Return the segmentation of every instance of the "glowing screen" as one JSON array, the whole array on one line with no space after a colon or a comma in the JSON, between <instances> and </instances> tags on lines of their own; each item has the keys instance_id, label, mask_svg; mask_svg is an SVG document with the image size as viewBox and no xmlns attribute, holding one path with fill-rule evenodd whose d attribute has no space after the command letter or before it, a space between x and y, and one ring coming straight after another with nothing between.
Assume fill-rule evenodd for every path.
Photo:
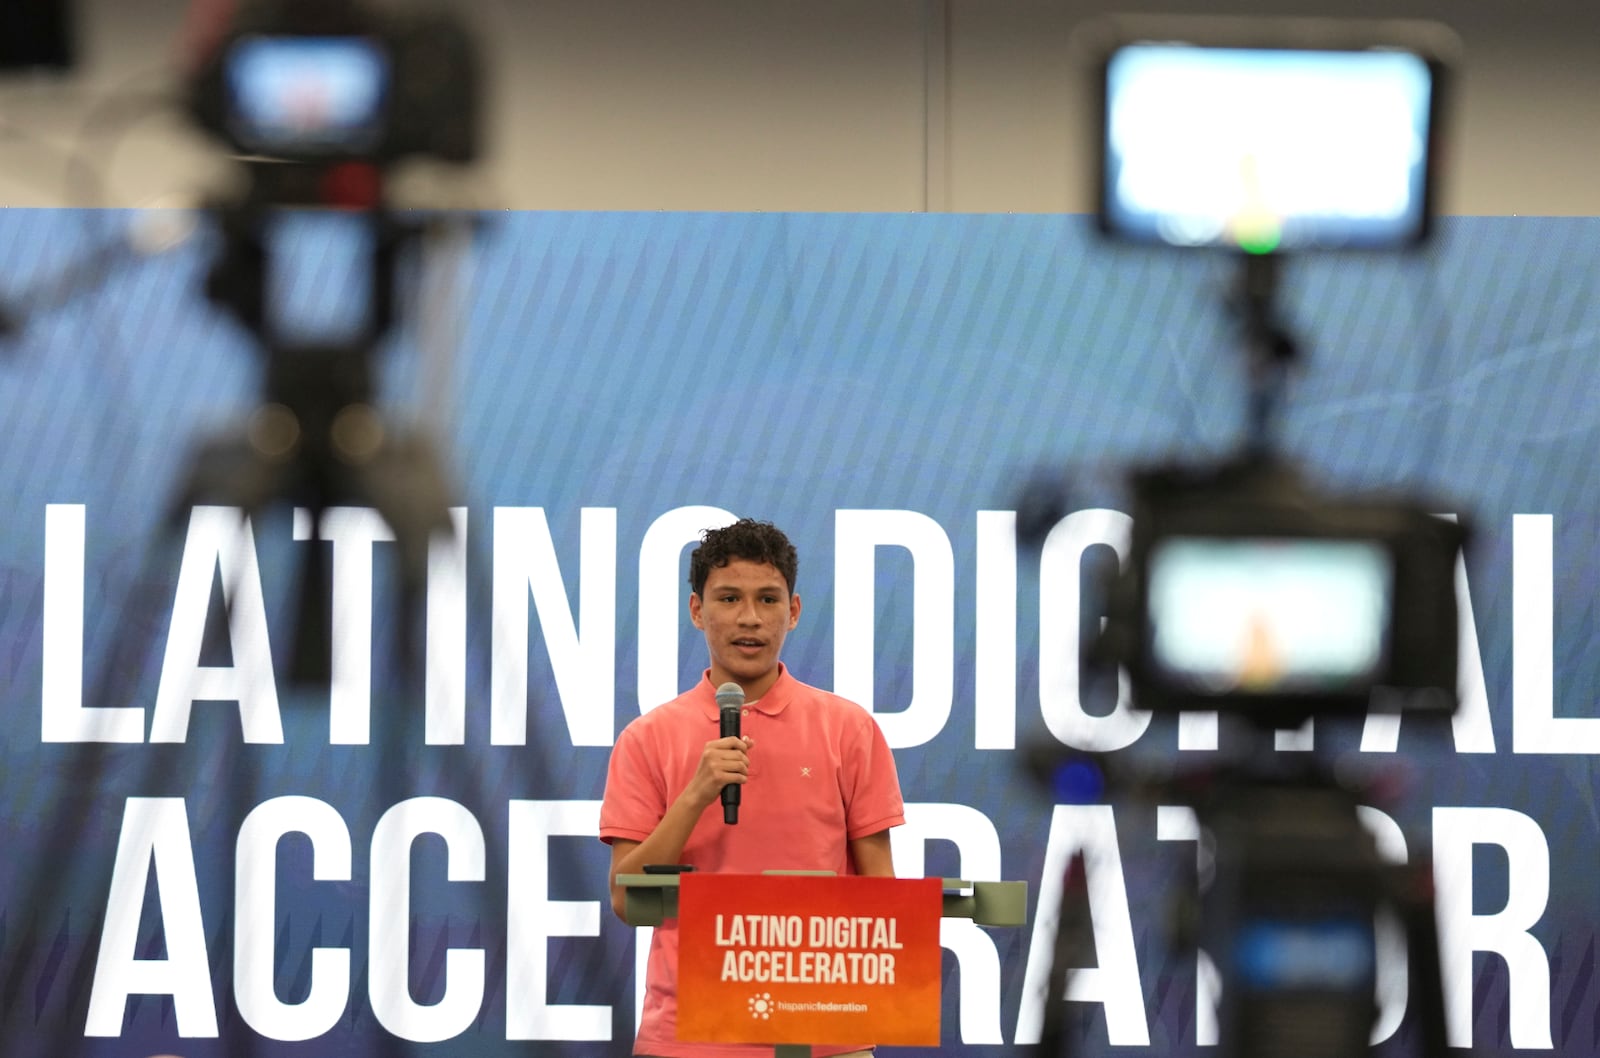
<instances>
[{"instance_id":1,"label":"glowing screen","mask_svg":"<svg viewBox=\"0 0 1600 1058\"><path fill-rule=\"evenodd\" d=\"M1254 253L1303 247L1387 247L1415 241L1425 220L1430 108L1433 88L1430 66L1416 54L1398 51L1314 51L1205 48L1186 45L1136 44L1116 51L1107 68L1102 214L1113 231L1135 239L1180 245L1240 247Z\"/></svg>"}]
</instances>

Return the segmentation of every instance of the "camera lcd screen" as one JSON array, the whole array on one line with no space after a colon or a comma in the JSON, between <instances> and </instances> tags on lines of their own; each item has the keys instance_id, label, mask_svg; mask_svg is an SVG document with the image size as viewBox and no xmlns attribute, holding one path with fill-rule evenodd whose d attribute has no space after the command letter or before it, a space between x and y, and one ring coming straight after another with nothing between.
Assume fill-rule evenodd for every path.
<instances>
[{"instance_id":1,"label":"camera lcd screen","mask_svg":"<svg viewBox=\"0 0 1600 1058\"><path fill-rule=\"evenodd\" d=\"M1378 681L1386 666L1394 585L1393 556L1381 542L1355 539L1173 536L1154 542L1147 567L1147 642L1152 671L1180 693L1198 696L1342 693L1357 691Z\"/></svg>"},{"instance_id":2,"label":"camera lcd screen","mask_svg":"<svg viewBox=\"0 0 1600 1058\"><path fill-rule=\"evenodd\" d=\"M390 75L388 55L373 39L352 36L259 36L242 39L229 50L225 73L230 109L229 130L241 148L266 154L323 154L356 153L372 150L382 135Z\"/></svg>"},{"instance_id":3,"label":"camera lcd screen","mask_svg":"<svg viewBox=\"0 0 1600 1058\"><path fill-rule=\"evenodd\" d=\"M1430 123L1436 89L1432 65L1416 52L1383 49L1339 51L1215 47L1164 43L1133 43L1112 51L1105 67L1101 222L1111 233L1138 241L1184 246L1229 247L1257 253L1320 248L1380 249L1412 244L1425 234L1429 216Z\"/></svg>"}]
</instances>

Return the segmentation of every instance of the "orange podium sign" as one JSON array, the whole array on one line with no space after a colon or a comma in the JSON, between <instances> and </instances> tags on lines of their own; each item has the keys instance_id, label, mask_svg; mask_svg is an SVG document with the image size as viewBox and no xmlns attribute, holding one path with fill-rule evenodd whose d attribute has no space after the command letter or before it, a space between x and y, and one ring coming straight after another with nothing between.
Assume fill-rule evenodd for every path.
<instances>
[{"instance_id":1,"label":"orange podium sign","mask_svg":"<svg viewBox=\"0 0 1600 1058\"><path fill-rule=\"evenodd\" d=\"M942 880L936 878L904 879L841 876L684 874L679 893L678 1039L696 1042L937 1046L940 1034Z\"/></svg>"}]
</instances>

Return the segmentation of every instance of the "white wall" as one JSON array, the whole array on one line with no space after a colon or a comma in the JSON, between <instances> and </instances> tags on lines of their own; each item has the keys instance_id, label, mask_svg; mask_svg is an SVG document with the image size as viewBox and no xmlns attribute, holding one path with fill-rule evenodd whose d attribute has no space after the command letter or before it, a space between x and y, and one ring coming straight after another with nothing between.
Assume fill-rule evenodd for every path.
<instances>
[{"instance_id":1,"label":"white wall","mask_svg":"<svg viewBox=\"0 0 1600 1058\"><path fill-rule=\"evenodd\" d=\"M1059 211L1088 209L1081 72L1067 47L1075 25L1113 4L1058 0L456 0L455 7L478 26L494 78L490 107L491 153L470 185L412 180L414 199L505 208L908 211ZM1574 0L1338 0L1240 0L1227 10L1261 14L1347 14L1436 18L1454 25L1467 47L1444 210L1476 214L1600 214L1600 183L1591 170L1600 149L1600 5ZM67 82L0 82L0 205L145 204L214 185L226 170L214 148L140 93L166 84L186 4L173 0L80 0L84 64ZM1201 0L1166 0L1148 7L1191 12L1220 9ZM69 170L68 154L89 162Z\"/></svg>"}]
</instances>

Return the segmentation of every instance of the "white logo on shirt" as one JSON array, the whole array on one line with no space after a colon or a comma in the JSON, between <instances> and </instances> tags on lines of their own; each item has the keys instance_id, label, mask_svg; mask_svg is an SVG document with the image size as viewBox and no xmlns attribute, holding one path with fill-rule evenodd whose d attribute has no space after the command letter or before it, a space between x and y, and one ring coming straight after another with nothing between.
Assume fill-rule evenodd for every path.
<instances>
[{"instance_id":1,"label":"white logo on shirt","mask_svg":"<svg viewBox=\"0 0 1600 1058\"><path fill-rule=\"evenodd\" d=\"M801 776L807 778L811 777L811 767L801 767Z\"/></svg>"}]
</instances>

